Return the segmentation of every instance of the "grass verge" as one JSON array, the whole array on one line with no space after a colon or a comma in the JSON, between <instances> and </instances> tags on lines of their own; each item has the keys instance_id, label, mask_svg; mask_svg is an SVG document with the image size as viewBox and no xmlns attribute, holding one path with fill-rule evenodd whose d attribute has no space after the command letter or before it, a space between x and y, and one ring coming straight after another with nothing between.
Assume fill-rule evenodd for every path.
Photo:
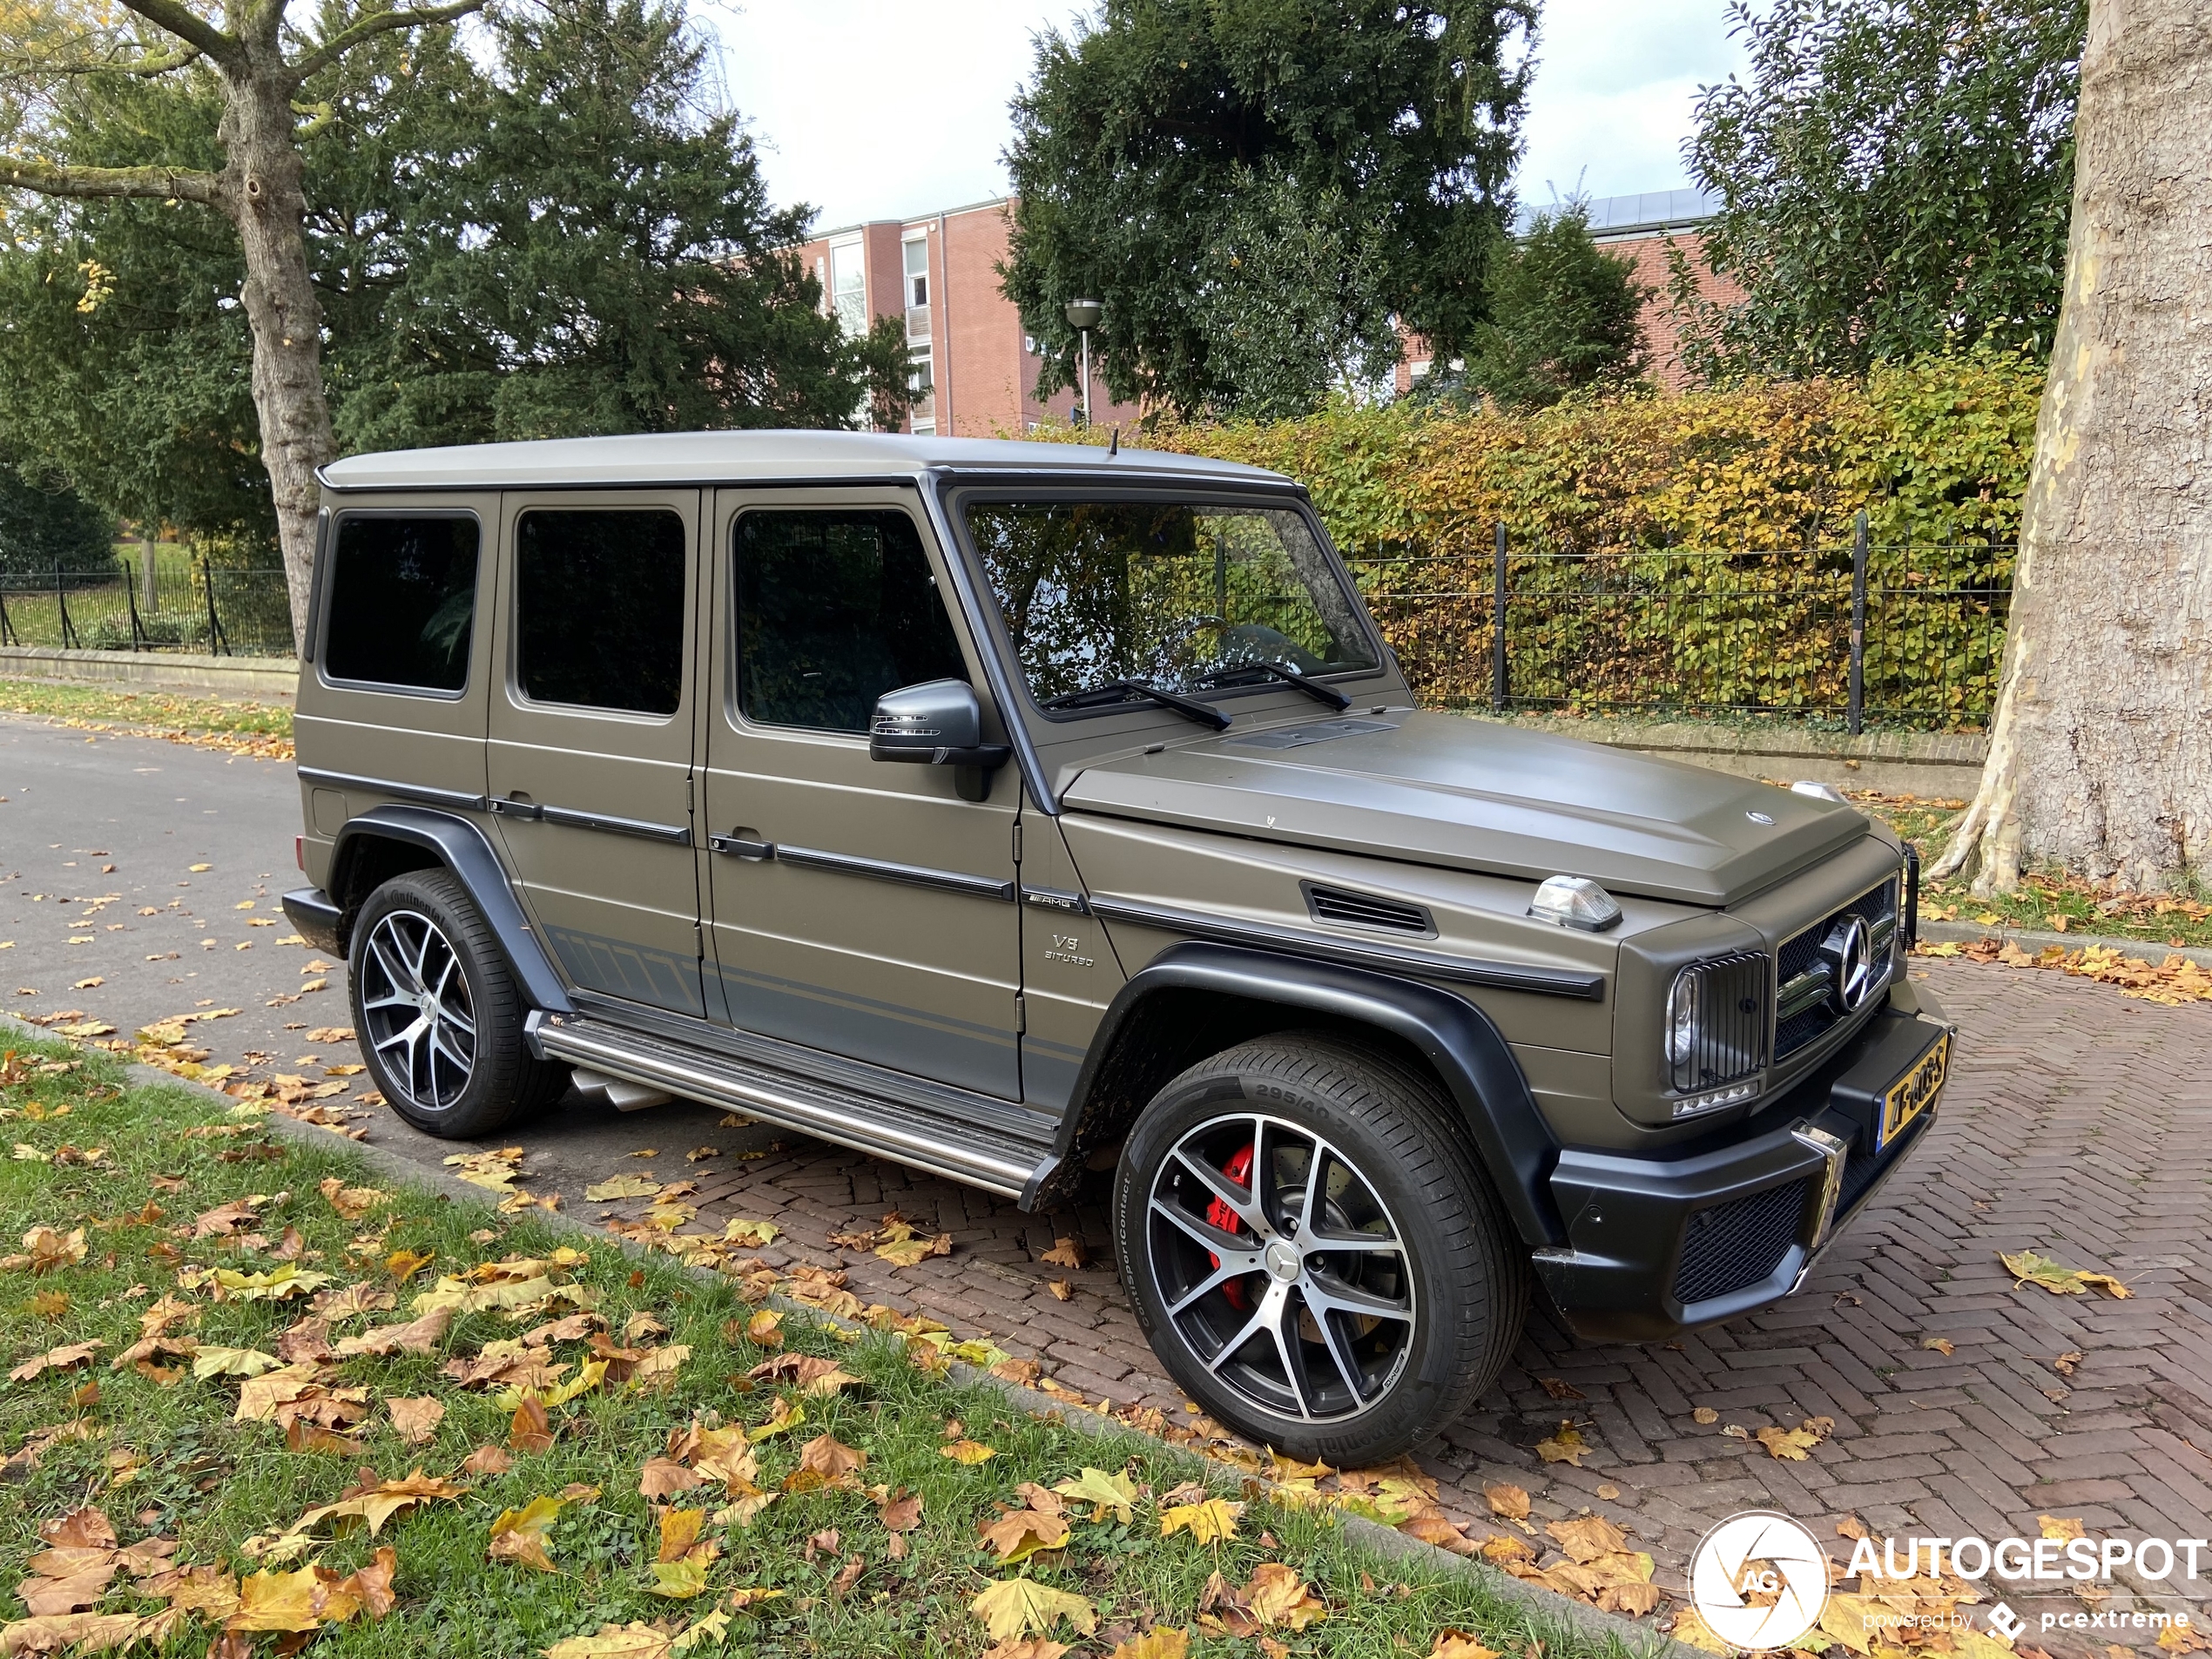
<instances>
[{"instance_id":1,"label":"grass verge","mask_svg":"<svg viewBox=\"0 0 2212 1659\"><path fill-rule=\"evenodd\" d=\"M0 679L0 711L37 715L75 729L152 737L265 759L288 759L293 757L292 711L282 706L152 691L120 691L104 686Z\"/></svg>"},{"instance_id":2,"label":"grass verge","mask_svg":"<svg viewBox=\"0 0 2212 1659\"><path fill-rule=\"evenodd\" d=\"M374 1186L357 1154L290 1142L184 1088L132 1087L100 1054L13 1038L0 1083L15 1158L0 1165L0 1196L23 1249L0 1260L0 1334L12 1376L0 1393L0 1571L21 1584L0 1652L118 1649L233 1658L313 1645L333 1655L923 1654L1054 1659L1064 1650L1138 1656L1509 1653L1601 1659L1618 1644L1539 1619L1474 1576L1373 1554L1325 1514L1142 1434L1091 1432L951 1378L925 1325L856 1332L749 1305L740 1282L700 1276L494 1206ZM1103 1500L1055 1494L1081 1481Z\"/></svg>"},{"instance_id":3,"label":"grass verge","mask_svg":"<svg viewBox=\"0 0 2212 1659\"><path fill-rule=\"evenodd\" d=\"M2151 947L2212 947L2212 907L2194 893L2138 894L2074 878L2033 872L2025 873L2018 891L1985 900L1971 894L1967 881L1923 881L1921 919L1955 921L2137 940ZM1850 792L1853 803L1887 822L1919 852L1925 866L1931 865L1946 849L1951 830L1968 803L1869 791Z\"/></svg>"}]
</instances>

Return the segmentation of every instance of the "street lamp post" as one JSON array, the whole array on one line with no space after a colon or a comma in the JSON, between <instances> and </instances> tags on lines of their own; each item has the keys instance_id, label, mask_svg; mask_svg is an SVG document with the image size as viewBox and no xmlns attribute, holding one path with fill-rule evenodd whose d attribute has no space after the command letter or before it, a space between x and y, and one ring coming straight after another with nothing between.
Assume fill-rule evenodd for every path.
<instances>
[{"instance_id":1,"label":"street lamp post","mask_svg":"<svg viewBox=\"0 0 2212 1659\"><path fill-rule=\"evenodd\" d=\"M1097 326L1103 315L1103 304L1096 300L1078 299L1068 302L1064 308L1064 314L1069 325L1078 329L1081 341L1081 406L1083 424L1088 427L1091 422L1089 332Z\"/></svg>"}]
</instances>

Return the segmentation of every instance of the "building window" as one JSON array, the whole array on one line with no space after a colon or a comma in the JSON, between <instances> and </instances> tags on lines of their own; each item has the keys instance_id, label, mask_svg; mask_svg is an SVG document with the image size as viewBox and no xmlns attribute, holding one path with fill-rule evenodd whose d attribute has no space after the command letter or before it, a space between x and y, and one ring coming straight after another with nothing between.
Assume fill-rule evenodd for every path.
<instances>
[{"instance_id":1,"label":"building window","mask_svg":"<svg viewBox=\"0 0 2212 1659\"><path fill-rule=\"evenodd\" d=\"M910 352L908 385L917 398L911 417L911 431L918 435L931 435L934 433L933 362L931 350L926 346Z\"/></svg>"},{"instance_id":2,"label":"building window","mask_svg":"<svg viewBox=\"0 0 2212 1659\"><path fill-rule=\"evenodd\" d=\"M867 314L864 246L858 239L849 242L833 246L830 251L831 273L831 298L833 313L846 334L858 336L867 331Z\"/></svg>"},{"instance_id":3,"label":"building window","mask_svg":"<svg viewBox=\"0 0 2212 1659\"><path fill-rule=\"evenodd\" d=\"M923 345L931 340L931 312L928 301L928 246L925 238L906 239L902 246L906 338L910 345Z\"/></svg>"},{"instance_id":4,"label":"building window","mask_svg":"<svg viewBox=\"0 0 2212 1659\"><path fill-rule=\"evenodd\" d=\"M907 239L903 244L904 271L907 287L906 305L909 307L926 307L928 304L928 253L926 235Z\"/></svg>"}]
</instances>

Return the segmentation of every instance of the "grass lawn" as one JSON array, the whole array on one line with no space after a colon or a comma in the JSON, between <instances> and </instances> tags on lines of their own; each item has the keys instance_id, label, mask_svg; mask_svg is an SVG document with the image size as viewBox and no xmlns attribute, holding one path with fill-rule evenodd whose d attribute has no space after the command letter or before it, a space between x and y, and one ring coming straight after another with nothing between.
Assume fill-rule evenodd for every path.
<instances>
[{"instance_id":1,"label":"grass lawn","mask_svg":"<svg viewBox=\"0 0 2212 1659\"><path fill-rule=\"evenodd\" d=\"M150 736L266 759L288 759L293 757L292 711L288 707L149 691L125 691L102 685L0 679L0 711L39 715L75 729Z\"/></svg>"},{"instance_id":2,"label":"grass lawn","mask_svg":"<svg viewBox=\"0 0 2212 1659\"><path fill-rule=\"evenodd\" d=\"M13 1585L0 1652L115 1649L231 1658L312 1647L331 1656L729 1654L1096 1656L1443 1655L1599 1659L1617 1646L1539 1620L1466 1573L1385 1561L1311 1503L1136 1433L1094 1433L950 1377L925 1325L873 1309L875 1330L849 1329L755 1305L761 1276L702 1276L522 1211L378 1184L343 1143L302 1146L183 1087L132 1088L105 1054L0 1032L0 1143L17 1149L0 1166L0 1362L13 1369L0 1393L0 1583ZM1382 1504L1400 1469L1365 1482Z\"/></svg>"}]
</instances>

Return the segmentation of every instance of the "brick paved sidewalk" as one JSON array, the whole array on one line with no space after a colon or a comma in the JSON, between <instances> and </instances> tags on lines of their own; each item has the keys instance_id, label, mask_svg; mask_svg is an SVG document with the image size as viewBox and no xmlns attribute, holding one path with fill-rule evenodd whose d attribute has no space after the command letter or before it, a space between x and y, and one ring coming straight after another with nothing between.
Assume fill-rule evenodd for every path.
<instances>
[{"instance_id":1,"label":"brick paved sidewalk","mask_svg":"<svg viewBox=\"0 0 2212 1659\"><path fill-rule=\"evenodd\" d=\"M2047 972L1934 961L1918 965L1963 1027L1958 1069L1930 1140L1830 1251L1802 1294L1780 1308L1655 1348L1581 1345L1539 1312L1501 1383L1419 1458L1441 1482L1444 1507L1480 1534L1485 1484L1507 1480L1530 1491L1537 1523L1595 1510L1628 1528L1658 1562L1658 1582L1678 1594L1688 1554L1710 1524L1743 1507L1774 1507L1832 1536L1834 1522L1853 1514L1876 1534L2038 1536L2040 1514L2079 1519L2093 1534L2207 1538L2212 1529L2212 1007L2162 1008ZM1090 1399L1184 1409L1140 1335L1112 1273L1102 1178L1075 1212L1030 1217L976 1191L796 1138L786 1150L702 1178L700 1221L769 1218L786 1231L767 1260L841 1265L858 1295L937 1316L964 1336L983 1332ZM956 1239L955 1255L904 1271L826 1241L893 1210ZM2122 1277L2136 1293L2126 1301L2015 1288L1996 1256L2025 1248ZM1760 1443L1725 1433L1825 1416L1836 1427L1804 1462L1777 1461ZM1533 1447L1570 1416L1595 1450L1581 1468L1541 1463ZM2117 1586L2106 1608L2149 1605L2212 1613L2168 1586ZM1077 1272L1042 1262L1057 1236L1084 1244L1089 1264ZM2056 1634L2020 1638L2054 1651L2100 1649L2109 1638L2060 1640ZM2011 1594L2006 1598L2030 1621L2060 1600ZM1064 1304L1047 1291L1055 1278L1075 1283Z\"/></svg>"}]
</instances>

